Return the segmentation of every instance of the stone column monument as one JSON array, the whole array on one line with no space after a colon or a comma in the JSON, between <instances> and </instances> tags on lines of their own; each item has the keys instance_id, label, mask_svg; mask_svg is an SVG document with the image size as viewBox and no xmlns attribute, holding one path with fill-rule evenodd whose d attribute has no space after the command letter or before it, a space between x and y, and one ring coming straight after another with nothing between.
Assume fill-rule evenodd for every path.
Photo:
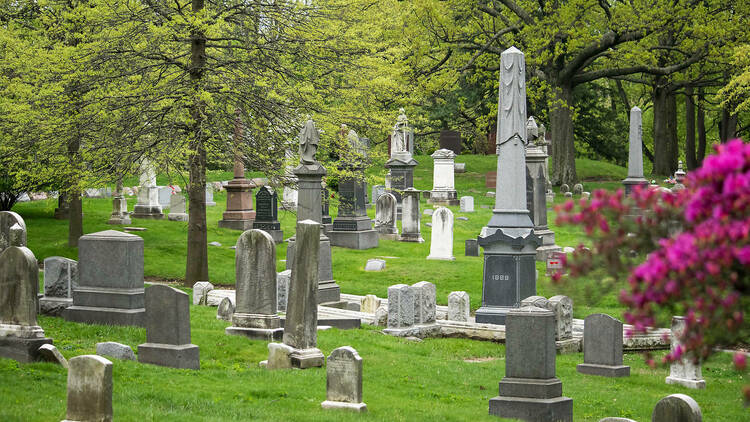
<instances>
[{"instance_id":1,"label":"stone column monument","mask_svg":"<svg viewBox=\"0 0 750 422\"><path fill-rule=\"evenodd\" d=\"M539 129L533 117L529 117L526 126L528 144L526 148L526 176L527 206L534 225L534 234L540 238L542 244L536 249L536 260L545 262L552 252L557 252L563 249L555 244L555 234L549 227L547 221L547 206L546 189L547 183L545 165L548 156L545 151L545 146L538 141L544 142L539 135Z\"/></svg>"},{"instance_id":2,"label":"stone column monument","mask_svg":"<svg viewBox=\"0 0 750 422\"><path fill-rule=\"evenodd\" d=\"M218 223L218 227L244 231L251 229L256 213L253 209L252 194L253 183L245 178L245 169L240 152L239 145L242 134L242 125L239 117L241 113L237 109L236 116L234 134L234 146L235 150L234 159L234 176L233 180L229 181L226 187L227 193L227 206L222 219Z\"/></svg>"},{"instance_id":3,"label":"stone column monument","mask_svg":"<svg viewBox=\"0 0 750 422\"><path fill-rule=\"evenodd\" d=\"M321 192L321 180L327 173L326 169L315 159L315 155L319 141L319 134L312 120L308 120L299 135L300 165L293 170L298 180L298 190L297 221L311 220L320 224L322 219ZM320 235L319 272L319 281L317 299L319 303L340 302L340 288L333 279L332 268L331 243L328 237L321 231ZM287 251L287 269L294 268L296 235L289 239Z\"/></svg>"},{"instance_id":4,"label":"stone column monument","mask_svg":"<svg viewBox=\"0 0 750 422\"><path fill-rule=\"evenodd\" d=\"M401 220L401 209L402 199L401 192L406 189L413 187L413 176L414 168L419 163L412 156L407 144L411 131L406 117L402 108L398 117L391 136L390 153L390 159L385 163L385 167L389 170L386 180L390 182L387 187L390 192L397 198L397 218Z\"/></svg>"},{"instance_id":5,"label":"stone column monument","mask_svg":"<svg viewBox=\"0 0 750 422\"><path fill-rule=\"evenodd\" d=\"M138 198L132 214L132 218L151 219L163 219L164 215L158 198L159 190L156 183L156 174L154 169L147 158L143 158L141 162L141 166L140 185L138 193Z\"/></svg>"},{"instance_id":6,"label":"stone column monument","mask_svg":"<svg viewBox=\"0 0 750 422\"><path fill-rule=\"evenodd\" d=\"M649 182L644 178L643 169L642 136L642 120L641 109L634 105L630 112L629 147L628 174L627 178L622 181L625 186L626 194L630 194L634 187L638 185L646 186Z\"/></svg>"},{"instance_id":7,"label":"stone column monument","mask_svg":"<svg viewBox=\"0 0 750 422\"><path fill-rule=\"evenodd\" d=\"M478 244L484 248L484 260L482 305L476 312L476 323L504 324L508 311L519 306L522 299L536 294L536 272L535 263L536 249L541 242L533 231L534 226L526 205L525 148L527 143L526 134L526 110L525 61L523 53L513 46L501 53L501 72L500 77L496 148L498 157L495 204L490 221L478 237Z\"/></svg>"},{"instance_id":8,"label":"stone column monument","mask_svg":"<svg viewBox=\"0 0 750 422\"><path fill-rule=\"evenodd\" d=\"M110 218L107 223L113 225L126 225L131 224L131 220L128 215L127 200L122 193L122 178L120 177L117 182L115 196L113 199L113 210Z\"/></svg>"},{"instance_id":9,"label":"stone column monument","mask_svg":"<svg viewBox=\"0 0 750 422\"><path fill-rule=\"evenodd\" d=\"M455 164L454 166L455 153L448 149L440 149L431 154L434 161L433 186L428 203L447 206L450 205L454 206L459 205L459 202L455 188L454 178Z\"/></svg>"}]
</instances>

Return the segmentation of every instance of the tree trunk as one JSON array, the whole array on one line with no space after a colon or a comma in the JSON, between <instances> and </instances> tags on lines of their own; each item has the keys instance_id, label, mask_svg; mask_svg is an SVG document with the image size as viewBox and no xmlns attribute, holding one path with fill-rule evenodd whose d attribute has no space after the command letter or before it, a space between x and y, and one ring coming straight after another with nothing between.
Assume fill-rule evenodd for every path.
<instances>
[{"instance_id":1,"label":"tree trunk","mask_svg":"<svg viewBox=\"0 0 750 422\"><path fill-rule=\"evenodd\" d=\"M736 137L737 125L737 115L732 113L728 107L723 107L721 114L721 119L719 123L719 134L721 142L724 143Z\"/></svg>"},{"instance_id":2,"label":"tree trunk","mask_svg":"<svg viewBox=\"0 0 750 422\"><path fill-rule=\"evenodd\" d=\"M207 229L205 195L206 187L206 153L202 128L204 117L204 105L201 99L201 81L206 62L205 51L206 42L205 34L199 31L194 31L191 35L192 39L191 48L191 64L189 72L194 91L194 101L191 107L191 115L193 122L190 145L189 166L189 214L187 244L187 255L185 285L189 287L199 281L208 281L207 244ZM200 13L204 6L204 0L193 0L192 9L194 14Z\"/></svg>"},{"instance_id":3,"label":"tree trunk","mask_svg":"<svg viewBox=\"0 0 750 422\"><path fill-rule=\"evenodd\" d=\"M556 185L565 184L571 185L577 183L577 178L575 162L575 148L572 115L572 95L573 87L565 84L560 84L554 91L553 95L554 97L552 106L550 110L550 121L552 134L551 151L551 167L550 174L551 182Z\"/></svg>"},{"instance_id":4,"label":"tree trunk","mask_svg":"<svg viewBox=\"0 0 750 422\"><path fill-rule=\"evenodd\" d=\"M83 234L83 218L81 192L77 184L73 182L66 193L69 202L68 247L78 247L78 240ZM74 168L77 168L80 161L78 156L80 147L80 139L69 139L67 143L67 153L70 165Z\"/></svg>"},{"instance_id":5,"label":"tree trunk","mask_svg":"<svg viewBox=\"0 0 750 422\"><path fill-rule=\"evenodd\" d=\"M654 87L653 95L654 111L653 133L654 153L654 162L652 174L657 175L672 175L677 168L677 155L678 151L677 130L676 107L676 97L673 91L669 87L662 83L662 78L658 78Z\"/></svg>"},{"instance_id":6,"label":"tree trunk","mask_svg":"<svg viewBox=\"0 0 750 422\"><path fill-rule=\"evenodd\" d=\"M695 115L695 100L693 94L693 90L692 86L688 85L685 91L686 130L685 147L686 166L688 170L693 170L698 167L696 155Z\"/></svg>"},{"instance_id":7,"label":"tree trunk","mask_svg":"<svg viewBox=\"0 0 750 422\"><path fill-rule=\"evenodd\" d=\"M706 148L706 139L705 116L705 110L703 104L703 88L699 88L698 95L697 120L698 141L697 152L696 161L697 159L697 165L700 167L705 156Z\"/></svg>"}]
</instances>

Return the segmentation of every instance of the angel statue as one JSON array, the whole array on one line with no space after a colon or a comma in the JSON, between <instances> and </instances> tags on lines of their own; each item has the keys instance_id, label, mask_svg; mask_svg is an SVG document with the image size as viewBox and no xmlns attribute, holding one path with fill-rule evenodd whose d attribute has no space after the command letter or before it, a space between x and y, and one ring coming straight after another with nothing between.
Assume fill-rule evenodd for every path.
<instances>
[{"instance_id":1,"label":"angel statue","mask_svg":"<svg viewBox=\"0 0 750 422\"><path fill-rule=\"evenodd\" d=\"M316 128L312 119L308 119L299 136L299 144L300 162L303 164L316 164L315 156L320 139Z\"/></svg>"},{"instance_id":2,"label":"angel statue","mask_svg":"<svg viewBox=\"0 0 750 422\"><path fill-rule=\"evenodd\" d=\"M397 117L397 121L394 127L391 139L391 153L392 155L396 153L406 151L406 139L408 127L408 121L404 108L399 108L399 116Z\"/></svg>"}]
</instances>

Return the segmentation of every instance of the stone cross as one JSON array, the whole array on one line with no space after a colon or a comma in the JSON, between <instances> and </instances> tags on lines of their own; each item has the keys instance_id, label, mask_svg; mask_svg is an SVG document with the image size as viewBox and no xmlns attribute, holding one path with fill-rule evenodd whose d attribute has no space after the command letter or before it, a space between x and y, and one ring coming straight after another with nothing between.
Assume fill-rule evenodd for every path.
<instances>
[{"instance_id":1,"label":"stone cross","mask_svg":"<svg viewBox=\"0 0 750 422\"><path fill-rule=\"evenodd\" d=\"M327 409L344 409L362 412L367 410L365 403L362 402L362 376L363 370L362 359L359 355L356 350L349 346L345 346L333 350L328 358L326 369L327 375L326 390L326 401L321 403L322 408Z\"/></svg>"},{"instance_id":2,"label":"stone cross","mask_svg":"<svg viewBox=\"0 0 750 422\"><path fill-rule=\"evenodd\" d=\"M414 296L414 290L405 284L399 284L388 287L388 317L387 324L388 328L404 328L414 325L414 317L415 313L414 308L415 303Z\"/></svg>"},{"instance_id":3,"label":"stone cross","mask_svg":"<svg viewBox=\"0 0 750 422\"><path fill-rule=\"evenodd\" d=\"M112 401L113 384L112 371L113 365L111 361L96 355L82 355L70 358L67 381L67 406L66 421L88 421L111 422L113 418Z\"/></svg>"},{"instance_id":4,"label":"stone cross","mask_svg":"<svg viewBox=\"0 0 750 422\"><path fill-rule=\"evenodd\" d=\"M430 253L427 259L442 260L455 260L453 253L453 214L448 208L440 207L432 214L432 231Z\"/></svg>"},{"instance_id":5,"label":"stone cross","mask_svg":"<svg viewBox=\"0 0 750 422\"><path fill-rule=\"evenodd\" d=\"M664 380L668 384L675 384L694 389L705 389L706 383L702 376L701 363L694 361L694 355L688 354L682 356L679 360L675 361L670 364L670 375ZM671 351L674 352L677 347L685 348L682 344L682 340L685 334L686 324L685 317L681 316L673 316L671 329L672 333L671 344Z\"/></svg>"},{"instance_id":6,"label":"stone cross","mask_svg":"<svg viewBox=\"0 0 750 422\"><path fill-rule=\"evenodd\" d=\"M189 369L200 369L199 347L191 343L190 315L189 310L190 298L188 294L180 290L164 285L153 285L146 290L145 297L147 342L138 346L138 362L170 367Z\"/></svg>"},{"instance_id":7,"label":"stone cross","mask_svg":"<svg viewBox=\"0 0 750 422\"><path fill-rule=\"evenodd\" d=\"M243 335L253 339L270 340L280 340L283 333L280 319L277 313L277 292L276 249L274 239L263 230L253 229L244 232L239 238L236 245L236 296L235 309L232 318L233 326L226 328L226 333L232 335Z\"/></svg>"},{"instance_id":8,"label":"stone cross","mask_svg":"<svg viewBox=\"0 0 750 422\"><path fill-rule=\"evenodd\" d=\"M622 322L606 314L591 314L584 319L584 336L583 340L584 356L584 363L577 365L577 371L584 374L611 377L622 377L630 375L630 366L623 366L623 326Z\"/></svg>"},{"instance_id":9,"label":"stone cross","mask_svg":"<svg viewBox=\"0 0 750 422\"><path fill-rule=\"evenodd\" d=\"M470 299L468 293L463 291L454 291L449 294L448 299L448 320L455 321L466 322L470 322Z\"/></svg>"},{"instance_id":10,"label":"stone cross","mask_svg":"<svg viewBox=\"0 0 750 422\"><path fill-rule=\"evenodd\" d=\"M397 201L394 195L386 192L378 197L376 204L376 220L374 229L382 236L379 237L390 237L395 238L398 234L398 230L396 226L397 211Z\"/></svg>"}]
</instances>

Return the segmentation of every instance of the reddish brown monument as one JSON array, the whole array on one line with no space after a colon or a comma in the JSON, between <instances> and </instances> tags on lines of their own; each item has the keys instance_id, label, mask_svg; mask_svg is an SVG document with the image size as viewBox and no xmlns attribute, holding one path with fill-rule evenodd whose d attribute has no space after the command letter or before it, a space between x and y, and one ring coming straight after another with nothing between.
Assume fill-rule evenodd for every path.
<instances>
[{"instance_id":1,"label":"reddish brown monument","mask_svg":"<svg viewBox=\"0 0 750 422\"><path fill-rule=\"evenodd\" d=\"M234 176L233 180L229 181L226 187L227 193L227 205L226 210L223 214L223 219L218 222L219 227L243 231L251 229L256 213L253 208L252 197L252 190L255 186L251 181L246 179L244 174L245 170L240 151L239 144L242 134L242 129L238 111L235 123L234 140L235 151L234 158Z\"/></svg>"}]
</instances>

